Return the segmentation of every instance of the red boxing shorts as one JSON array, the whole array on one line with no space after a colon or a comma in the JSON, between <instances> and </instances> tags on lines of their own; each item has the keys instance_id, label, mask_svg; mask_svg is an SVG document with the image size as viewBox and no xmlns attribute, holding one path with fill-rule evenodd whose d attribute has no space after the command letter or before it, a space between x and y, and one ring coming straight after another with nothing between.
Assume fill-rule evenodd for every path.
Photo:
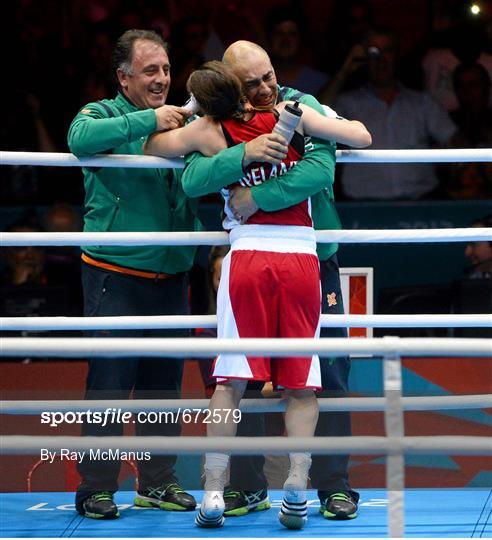
<instances>
[{"instance_id":1,"label":"red boxing shorts","mask_svg":"<svg viewBox=\"0 0 492 540\"><path fill-rule=\"evenodd\" d=\"M218 338L319 338L321 302L319 266L314 231L309 227L266 225L244 225L231 231L231 250L223 261L217 300ZM260 356L253 357L240 354L220 354L215 361L212 375L219 383L229 379L241 379L271 381L276 386L290 389L321 388L319 356L275 358Z\"/></svg>"}]
</instances>

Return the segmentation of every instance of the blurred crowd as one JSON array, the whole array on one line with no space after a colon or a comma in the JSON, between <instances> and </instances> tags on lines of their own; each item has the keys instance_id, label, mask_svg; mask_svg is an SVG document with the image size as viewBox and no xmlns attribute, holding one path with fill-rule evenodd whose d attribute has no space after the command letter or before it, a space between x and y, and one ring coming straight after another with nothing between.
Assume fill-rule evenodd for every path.
<instances>
[{"instance_id":1,"label":"blurred crowd","mask_svg":"<svg viewBox=\"0 0 492 540\"><path fill-rule=\"evenodd\" d=\"M480 13L472 16L468 3L460 1L422 2L420 15L427 20L424 28L417 27L403 39L397 22L390 26L375 2L357 0L350 2L312 2L288 4L271 1L262 6L243 0L216 1L98 0L69 2L21 0L5 8L11 24L7 25L11 54L6 57L7 71L15 74L16 83L7 89L9 109L0 131L2 150L67 151L65 130L81 105L113 94L117 90L111 75L111 50L117 36L130 27L156 29L169 42L173 81L167 103L181 105L187 98L185 86L189 74L206 60L220 59L226 46L235 39L248 39L262 44L271 55L279 83L311 93L344 116L362 120L373 134L373 148L427 148L438 147L475 148L492 147L492 8L484 1ZM413 165L386 167L339 166L338 200L490 199L492 191L492 167L481 162L446 166ZM56 168L22 167L9 167L1 188L2 204L24 205L83 202L83 190L79 171ZM405 11L404 3L393 10Z\"/></svg>"}]
</instances>

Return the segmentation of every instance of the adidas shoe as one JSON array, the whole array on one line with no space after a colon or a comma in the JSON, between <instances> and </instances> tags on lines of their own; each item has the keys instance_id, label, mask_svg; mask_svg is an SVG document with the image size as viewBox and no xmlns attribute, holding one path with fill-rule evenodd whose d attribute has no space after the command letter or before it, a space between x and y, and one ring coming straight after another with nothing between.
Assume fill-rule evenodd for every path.
<instances>
[{"instance_id":1,"label":"adidas shoe","mask_svg":"<svg viewBox=\"0 0 492 540\"><path fill-rule=\"evenodd\" d=\"M282 525L289 529L302 529L307 521L307 508L306 491L286 491L284 496L279 514L279 520Z\"/></svg>"},{"instance_id":2,"label":"adidas shoe","mask_svg":"<svg viewBox=\"0 0 492 540\"><path fill-rule=\"evenodd\" d=\"M289 529L302 529L307 521L307 501L306 492L308 475L311 464L311 459L309 455L305 454L290 454L290 466L289 475L284 484L284 495L281 508L279 515L279 520L282 525Z\"/></svg>"},{"instance_id":3,"label":"adidas shoe","mask_svg":"<svg viewBox=\"0 0 492 540\"><path fill-rule=\"evenodd\" d=\"M225 507L224 500L221 492L217 491L206 491L201 504L199 512L195 520L195 524L199 527L204 528L218 528L223 526L225 520L223 515Z\"/></svg>"}]
</instances>

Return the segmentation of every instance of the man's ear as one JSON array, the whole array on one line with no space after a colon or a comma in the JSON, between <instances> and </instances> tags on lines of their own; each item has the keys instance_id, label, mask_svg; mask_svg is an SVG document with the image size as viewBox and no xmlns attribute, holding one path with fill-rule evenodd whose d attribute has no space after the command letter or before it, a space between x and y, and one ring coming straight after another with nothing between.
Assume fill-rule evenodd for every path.
<instances>
[{"instance_id":1,"label":"man's ear","mask_svg":"<svg viewBox=\"0 0 492 540\"><path fill-rule=\"evenodd\" d=\"M121 88L126 89L128 86L128 75L121 69L117 69L117 76L119 84Z\"/></svg>"}]
</instances>

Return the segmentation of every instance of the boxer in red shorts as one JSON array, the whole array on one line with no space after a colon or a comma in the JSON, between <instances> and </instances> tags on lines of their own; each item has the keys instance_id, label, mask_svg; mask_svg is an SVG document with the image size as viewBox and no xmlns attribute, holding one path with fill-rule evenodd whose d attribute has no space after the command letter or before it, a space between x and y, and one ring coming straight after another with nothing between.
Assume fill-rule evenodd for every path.
<instances>
[{"instance_id":1,"label":"boxer in red shorts","mask_svg":"<svg viewBox=\"0 0 492 540\"><path fill-rule=\"evenodd\" d=\"M319 267L308 199L285 209L275 212L258 211L243 224L232 215L227 204L228 188L221 191L226 201L223 227L230 232L231 250L224 260L217 300L217 316L221 323L218 328L218 337L228 338L241 337L302 337L311 338L319 336L320 296ZM214 365L213 374L218 380L239 379L270 381L276 386L294 390L319 388L321 384L318 357L289 357L287 363L283 358L255 357L228 354L219 356ZM222 120L221 126L229 146L249 141L261 134L271 132L277 122L273 112L256 112L248 121ZM296 132L288 148L287 155L278 166L266 163L250 163L240 184L246 187L266 180L273 175L279 176L297 163L304 153L304 138Z\"/></svg>"},{"instance_id":2,"label":"boxer in red shorts","mask_svg":"<svg viewBox=\"0 0 492 540\"><path fill-rule=\"evenodd\" d=\"M271 212L256 211L245 223L233 215L227 203L230 185L221 190L226 203L223 227L230 232L231 250L224 260L217 300L218 337L229 338L263 337L308 338L318 337L321 307L319 265L316 253L316 241L310 213L310 200L304 200L282 210ZM270 150L269 163L259 162L245 150L243 165L245 174L239 183L245 187L259 184L274 176L279 176L294 166L304 153L304 132L355 146L366 146L371 137L360 122L326 118L308 107L301 106L303 114L300 130L288 146L283 136L271 132L284 105L280 103L275 111L259 111L243 106L241 82L229 67L219 62L210 62L191 74L187 88L194 96L204 116L182 128L154 135L146 143L145 152L166 157L173 157L196 151L211 156L228 147L255 140L266 136ZM318 417L318 407L314 390L321 386L318 356L278 358L253 357L237 354L220 354L214 364L213 375L218 381L209 409L221 411L238 408L249 379L272 381L275 385L283 387L287 403L285 423L288 436L313 437ZM307 519L306 487L311 460L310 453L291 453L289 475L284 485L285 492L279 519L288 528L301 529ZM220 527L223 523L225 474L230 455L223 453L207 453L205 464L205 494L196 523L200 527ZM229 421L207 424L208 436L235 436L237 426L228 414Z\"/></svg>"}]
</instances>

